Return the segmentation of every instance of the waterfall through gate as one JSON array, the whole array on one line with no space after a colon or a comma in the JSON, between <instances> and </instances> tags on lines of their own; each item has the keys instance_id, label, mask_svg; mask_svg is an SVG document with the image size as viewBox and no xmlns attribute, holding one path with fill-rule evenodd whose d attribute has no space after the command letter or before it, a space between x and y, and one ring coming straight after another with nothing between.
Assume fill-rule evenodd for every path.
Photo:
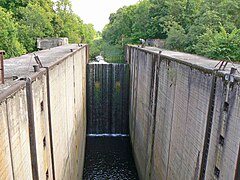
<instances>
[{"instance_id":1,"label":"waterfall through gate","mask_svg":"<svg viewBox=\"0 0 240 180\"><path fill-rule=\"evenodd\" d=\"M96 64L87 64L87 131L86 152L83 179L132 179L130 180L138 179L137 173L132 155L132 152L129 134L129 118L128 120L129 112L128 102L129 96L129 64L104 64L96 63Z\"/></svg>"},{"instance_id":2,"label":"waterfall through gate","mask_svg":"<svg viewBox=\"0 0 240 180\"><path fill-rule=\"evenodd\" d=\"M90 135L122 135L126 135L129 133L128 116L128 107L129 85L129 64L88 64L87 69L87 134Z\"/></svg>"}]
</instances>

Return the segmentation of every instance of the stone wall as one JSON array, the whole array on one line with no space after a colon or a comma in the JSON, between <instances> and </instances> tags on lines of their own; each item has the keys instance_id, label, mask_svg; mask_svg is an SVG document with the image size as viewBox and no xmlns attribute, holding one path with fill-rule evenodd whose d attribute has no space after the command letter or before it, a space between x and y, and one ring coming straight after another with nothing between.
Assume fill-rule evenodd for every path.
<instances>
[{"instance_id":1,"label":"stone wall","mask_svg":"<svg viewBox=\"0 0 240 180\"><path fill-rule=\"evenodd\" d=\"M238 160L240 137L239 105L240 101L239 86L239 77L235 76L234 84L224 80L224 75L229 73L229 67L224 71L217 71L213 68L218 62L201 57L192 55L168 51L159 51L159 49L147 47L143 49L132 46L128 46L126 50L126 60L130 65L130 100L129 104L130 110L129 114L130 120L130 132L135 160L140 179L204 179L212 179L216 178L223 179L237 179L237 172L239 171Z\"/></svg>"},{"instance_id":2,"label":"stone wall","mask_svg":"<svg viewBox=\"0 0 240 180\"><path fill-rule=\"evenodd\" d=\"M29 57L32 55L26 55L19 58L6 60L6 77L11 76L10 72L17 73L25 76L15 81L8 79L5 85L0 86L1 93L0 96L0 111L1 131L0 139L2 143L0 150L0 179L81 179L84 159L86 128L86 68L88 51L87 46L79 47L75 44L46 51L37 52L45 68L41 68L39 72L32 72L28 65L24 66L24 63L29 64ZM23 65L18 71L19 64Z\"/></svg>"}]
</instances>

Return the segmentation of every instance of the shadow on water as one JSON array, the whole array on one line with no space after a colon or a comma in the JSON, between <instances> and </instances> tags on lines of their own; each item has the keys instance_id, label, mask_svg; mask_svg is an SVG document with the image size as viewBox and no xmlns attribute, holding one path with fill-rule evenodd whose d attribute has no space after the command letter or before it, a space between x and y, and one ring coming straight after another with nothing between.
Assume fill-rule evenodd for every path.
<instances>
[{"instance_id":1,"label":"shadow on water","mask_svg":"<svg viewBox=\"0 0 240 180\"><path fill-rule=\"evenodd\" d=\"M138 177L134 161L132 156L132 152L130 140L129 136L121 137L111 137L107 136L103 137L97 137L87 136L86 152L85 159L85 163L83 177L84 180L109 180L107 179L116 180L137 180Z\"/></svg>"}]
</instances>

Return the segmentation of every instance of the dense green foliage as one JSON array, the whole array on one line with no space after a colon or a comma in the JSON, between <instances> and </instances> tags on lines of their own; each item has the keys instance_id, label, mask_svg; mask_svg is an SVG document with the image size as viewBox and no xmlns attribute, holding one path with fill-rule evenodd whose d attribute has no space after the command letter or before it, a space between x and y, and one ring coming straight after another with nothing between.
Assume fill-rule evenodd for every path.
<instances>
[{"instance_id":1,"label":"dense green foliage","mask_svg":"<svg viewBox=\"0 0 240 180\"><path fill-rule=\"evenodd\" d=\"M110 63L123 63L124 61L124 53L122 45L112 45L107 42L101 38L97 38L99 39L95 39L90 45L90 56L92 60L96 57L96 56L101 55L104 57L105 61L109 62Z\"/></svg>"},{"instance_id":2,"label":"dense green foliage","mask_svg":"<svg viewBox=\"0 0 240 180\"><path fill-rule=\"evenodd\" d=\"M0 20L1 18L0 27L0 49L6 50L6 57L12 57L37 50L36 47L36 39L46 37L68 37L70 43L78 43L82 41L84 36L84 43L90 43L95 38L96 32L92 24L84 24L80 17L73 13L70 1L68 0L59 0L55 3L51 0L0 0Z\"/></svg>"},{"instance_id":3,"label":"dense green foliage","mask_svg":"<svg viewBox=\"0 0 240 180\"><path fill-rule=\"evenodd\" d=\"M102 34L105 42L111 45L124 45L128 43L138 43L139 38L150 39L166 39L166 48L176 50L203 55L211 58L224 59L230 59L234 61L240 61L240 0L142 0L138 3L131 6L121 8L115 13L111 14L109 19L110 21L108 25L106 25Z\"/></svg>"},{"instance_id":4,"label":"dense green foliage","mask_svg":"<svg viewBox=\"0 0 240 180\"><path fill-rule=\"evenodd\" d=\"M233 61L240 61L240 0L141 0L137 4L120 8L116 13L112 13L109 18L109 24L106 25L102 33L102 39L100 38L93 40L97 34L92 24L84 24L80 17L73 13L70 0L59 0L54 3L52 0L0 0L0 16L1 20L0 25L0 48L7 52L6 57L12 57L36 50L36 39L46 37L68 37L70 43L78 43L83 40L91 45L91 56L93 57L100 54L104 55L107 60L120 63L123 59L123 46L130 43L139 43L139 38L148 39L165 39L166 43L166 48L203 55L211 58L222 59L229 59Z\"/></svg>"},{"instance_id":5,"label":"dense green foliage","mask_svg":"<svg viewBox=\"0 0 240 180\"><path fill-rule=\"evenodd\" d=\"M19 42L18 37L18 29L16 28L17 24L13 21L12 16L12 14L8 12L4 9L0 7L0 14L1 18L0 25L1 29L0 30L0 49L4 49L8 54L8 57L20 55L20 54L25 53L25 50L21 43Z\"/></svg>"}]
</instances>

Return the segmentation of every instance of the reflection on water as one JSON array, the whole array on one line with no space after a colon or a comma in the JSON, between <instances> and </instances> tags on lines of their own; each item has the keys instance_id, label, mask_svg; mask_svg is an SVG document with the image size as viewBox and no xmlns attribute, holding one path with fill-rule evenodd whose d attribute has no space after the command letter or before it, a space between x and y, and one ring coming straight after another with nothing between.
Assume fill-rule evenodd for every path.
<instances>
[{"instance_id":1,"label":"reflection on water","mask_svg":"<svg viewBox=\"0 0 240 180\"><path fill-rule=\"evenodd\" d=\"M132 151L130 143L130 138L126 136L121 137L117 137L111 136L112 137L104 136L88 136L87 139L86 149L85 162L83 180L109 180L107 179L115 180L123 180L121 179L128 180L137 180L138 178L137 173L132 155Z\"/></svg>"}]
</instances>

